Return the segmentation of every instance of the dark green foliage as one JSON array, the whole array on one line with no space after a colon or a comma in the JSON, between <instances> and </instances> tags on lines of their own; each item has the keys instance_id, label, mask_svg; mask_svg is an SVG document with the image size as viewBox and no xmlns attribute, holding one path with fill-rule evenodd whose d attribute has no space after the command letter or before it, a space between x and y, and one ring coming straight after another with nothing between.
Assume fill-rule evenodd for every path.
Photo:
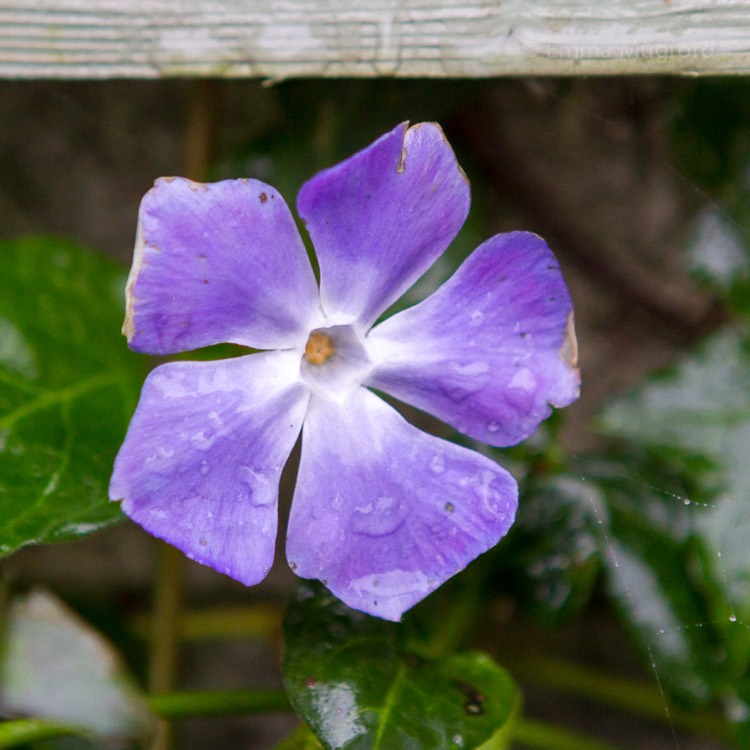
<instances>
[{"instance_id":1,"label":"dark green foliage","mask_svg":"<svg viewBox=\"0 0 750 750\"><path fill-rule=\"evenodd\" d=\"M486 655L479 653L457 653L440 660L428 660L401 649L399 625L388 623L347 608L318 584L306 584L300 588L288 611L285 623L285 684L295 709L311 726L326 748L368 749L419 748L438 750L452 748L476 748L487 741L509 721L518 696L511 677Z\"/></svg>"},{"instance_id":2,"label":"dark green foliage","mask_svg":"<svg viewBox=\"0 0 750 750\"><path fill-rule=\"evenodd\" d=\"M129 352L120 333L123 318L125 273L120 267L67 241L47 237L4 242L0 247L3 272L0 276L0 499L0 554L7 554L23 545L74 537L120 519L119 507L107 500L107 487L114 458L132 414L144 373L143 360Z\"/></svg>"}]
</instances>

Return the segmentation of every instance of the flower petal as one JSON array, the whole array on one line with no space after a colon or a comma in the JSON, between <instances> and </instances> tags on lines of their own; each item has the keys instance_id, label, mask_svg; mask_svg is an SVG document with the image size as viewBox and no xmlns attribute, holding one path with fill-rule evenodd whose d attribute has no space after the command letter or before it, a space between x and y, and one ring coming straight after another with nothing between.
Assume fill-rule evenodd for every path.
<instances>
[{"instance_id":1,"label":"flower petal","mask_svg":"<svg viewBox=\"0 0 750 750\"><path fill-rule=\"evenodd\" d=\"M287 557L298 576L322 579L329 589L349 606L386 619L397 620L408 609L502 538L512 523L517 505L517 484L505 470L483 455L426 434L406 422L393 408L362 387L343 405L313 397L305 420L300 467L287 534Z\"/></svg>"},{"instance_id":2,"label":"flower petal","mask_svg":"<svg viewBox=\"0 0 750 750\"><path fill-rule=\"evenodd\" d=\"M277 527L278 486L282 468L298 436L309 398L306 389L298 382L299 354L294 352L267 352L216 362L179 362L159 366L149 375L123 446L117 457L110 487L110 498L122 500L123 510L146 530L181 549L188 556L250 586L263 579L272 564Z\"/></svg>"},{"instance_id":3,"label":"flower petal","mask_svg":"<svg viewBox=\"0 0 750 750\"><path fill-rule=\"evenodd\" d=\"M372 330L367 338L373 361L380 362L365 383L434 415L476 439L497 446L510 446L528 437L551 412L550 406L565 407L578 397L580 380L576 364L576 350L571 301L557 261L545 241L532 233L514 232L495 236L477 248L446 283L422 303L393 316Z\"/></svg>"},{"instance_id":4,"label":"flower petal","mask_svg":"<svg viewBox=\"0 0 750 750\"><path fill-rule=\"evenodd\" d=\"M319 299L314 274L289 208L279 194L266 184L249 178L201 185L183 178L161 178L145 196L141 203L134 261L128 284L128 310L124 330L133 349L153 354L173 353L218 343L235 343L256 348L282 348L302 343L312 316L317 313Z\"/></svg>"},{"instance_id":5,"label":"flower petal","mask_svg":"<svg viewBox=\"0 0 750 750\"><path fill-rule=\"evenodd\" d=\"M470 200L469 186L441 129L434 123L422 123L410 128L402 124L347 160L315 176L302 187L296 204L315 246L320 267L322 304L326 314L350 322L356 318L365 330L379 315L423 274L454 238L466 218Z\"/></svg>"}]
</instances>

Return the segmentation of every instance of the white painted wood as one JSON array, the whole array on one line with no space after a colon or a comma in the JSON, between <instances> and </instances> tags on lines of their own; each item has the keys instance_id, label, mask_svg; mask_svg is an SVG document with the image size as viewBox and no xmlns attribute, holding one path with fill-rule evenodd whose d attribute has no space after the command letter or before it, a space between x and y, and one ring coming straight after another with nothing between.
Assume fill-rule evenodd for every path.
<instances>
[{"instance_id":1,"label":"white painted wood","mask_svg":"<svg viewBox=\"0 0 750 750\"><path fill-rule=\"evenodd\" d=\"M274 80L304 76L379 76L484 77L498 75L552 75L657 73L667 74L744 73L750 72L750 0L438 0L0 0L0 78L79 78L197 76L254 76Z\"/></svg>"}]
</instances>

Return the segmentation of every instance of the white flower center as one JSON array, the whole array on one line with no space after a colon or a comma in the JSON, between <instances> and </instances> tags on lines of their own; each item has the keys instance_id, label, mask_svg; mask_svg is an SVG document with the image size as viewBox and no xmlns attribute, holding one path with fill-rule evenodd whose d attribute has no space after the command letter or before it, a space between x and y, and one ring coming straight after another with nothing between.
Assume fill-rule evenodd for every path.
<instances>
[{"instance_id":1,"label":"white flower center","mask_svg":"<svg viewBox=\"0 0 750 750\"><path fill-rule=\"evenodd\" d=\"M307 341L300 365L301 378L314 393L328 400L343 403L355 388L359 386L372 369L373 363L367 353L360 334L350 325L337 325L312 331Z\"/></svg>"}]
</instances>

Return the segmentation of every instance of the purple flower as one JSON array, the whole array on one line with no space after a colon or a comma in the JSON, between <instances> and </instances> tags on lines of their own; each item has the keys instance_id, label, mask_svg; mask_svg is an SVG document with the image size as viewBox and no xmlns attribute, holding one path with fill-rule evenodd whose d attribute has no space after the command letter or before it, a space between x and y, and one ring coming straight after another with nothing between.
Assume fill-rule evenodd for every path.
<instances>
[{"instance_id":1,"label":"purple flower","mask_svg":"<svg viewBox=\"0 0 750 750\"><path fill-rule=\"evenodd\" d=\"M409 128L404 123L343 163L319 173L302 187L296 205L315 247L320 268L319 288L288 205L271 187L252 178L200 185L181 178L160 179L142 201L134 262L128 285L125 330L132 349L162 356L226 341L266 351L215 362L175 362L159 366L149 375L114 470L109 493L138 524L196 559L250 586L264 579L273 561L280 473L302 429L301 459L286 540L288 564L302 577L320 579L349 606L392 621L505 535L515 516L518 489L512 477L488 457L417 430L369 389L374 388L432 414L469 436L495 446L510 446L529 436L556 406L569 405L579 394L571 302L556 260L542 238L524 231L498 235L480 245L443 286L421 303L373 327L379 316L422 276L455 237L469 210L469 185L438 125L426 123Z\"/></svg>"}]
</instances>

